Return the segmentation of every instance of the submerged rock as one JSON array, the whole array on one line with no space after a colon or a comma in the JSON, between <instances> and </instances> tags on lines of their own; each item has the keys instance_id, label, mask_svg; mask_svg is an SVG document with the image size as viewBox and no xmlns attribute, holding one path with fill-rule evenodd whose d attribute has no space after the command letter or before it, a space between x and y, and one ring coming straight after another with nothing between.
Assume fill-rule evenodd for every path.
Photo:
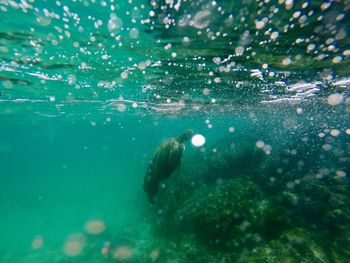
<instances>
[{"instance_id":1,"label":"submerged rock","mask_svg":"<svg viewBox=\"0 0 350 263\"><path fill-rule=\"evenodd\" d=\"M250 138L243 141L239 141L232 139L222 139L215 143L209 150L194 157L197 160L191 163L191 167L187 168L192 172L193 176L205 184L211 185L219 180L229 180L242 175L246 177L253 177L260 173L267 156L261 149L258 149L255 145L255 139Z\"/></svg>"},{"instance_id":2,"label":"submerged rock","mask_svg":"<svg viewBox=\"0 0 350 263\"><path fill-rule=\"evenodd\" d=\"M288 219L283 213L274 203L267 199L257 185L251 181L241 178L237 178L216 186L203 188L195 192L192 197L185 201L182 208L178 211L177 216L182 221L189 231L194 231L199 238L205 243L213 247L220 247L220 249L237 249L245 245L251 246L271 237L278 234L288 223Z\"/></svg>"},{"instance_id":3,"label":"submerged rock","mask_svg":"<svg viewBox=\"0 0 350 263\"><path fill-rule=\"evenodd\" d=\"M296 262L345 262L349 261L350 232L346 226L350 225L349 192L349 180L345 177L340 177L332 167L326 169L327 159L321 164L309 158L312 153L315 157L319 152L315 149L289 147L293 150L277 152L268 155L247 141L234 144L231 139L221 141L205 152L198 153L188 167L184 167L179 175L170 179L168 185L160 190L161 201L157 203L157 234L165 239L176 243L172 258L181 262L281 262L289 263ZM308 163L300 161L308 159Z\"/></svg>"},{"instance_id":4,"label":"submerged rock","mask_svg":"<svg viewBox=\"0 0 350 263\"><path fill-rule=\"evenodd\" d=\"M266 244L248 251L243 252L237 262L253 263L257 262L276 263L289 263L306 262L311 263L315 262L324 263L330 262L325 250L320 245L315 242L315 236L304 229L298 228L290 229L283 233L280 238L273 240Z\"/></svg>"}]
</instances>

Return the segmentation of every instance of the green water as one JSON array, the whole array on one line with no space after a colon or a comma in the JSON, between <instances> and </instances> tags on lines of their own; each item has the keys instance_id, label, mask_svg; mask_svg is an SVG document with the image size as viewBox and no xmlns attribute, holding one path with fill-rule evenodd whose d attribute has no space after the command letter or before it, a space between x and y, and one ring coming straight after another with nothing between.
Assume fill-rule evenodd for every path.
<instances>
[{"instance_id":1,"label":"green water","mask_svg":"<svg viewBox=\"0 0 350 263\"><path fill-rule=\"evenodd\" d=\"M10 1L0 0L0 262L165 262L170 263L181 262L346 262L350 260L350 98L350 37L350 1L169 1L43 1L35 0ZM188 129L205 137L205 144L198 147L190 140L186 141L181 165L166 179L160 182L153 204L149 203L143 187L144 178L155 150L165 140L178 136Z\"/></svg>"}]
</instances>

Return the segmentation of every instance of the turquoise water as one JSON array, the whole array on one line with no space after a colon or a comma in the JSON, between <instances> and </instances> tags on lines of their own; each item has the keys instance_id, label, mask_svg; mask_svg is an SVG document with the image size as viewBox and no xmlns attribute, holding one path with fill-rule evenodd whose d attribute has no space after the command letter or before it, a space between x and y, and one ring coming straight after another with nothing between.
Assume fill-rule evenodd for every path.
<instances>
[{"instance_id":1,"label":"turquoise water","mask_svg":"<svg viewBox=\"0 0 350 263\"><path fill-rule=\"evenodd\" d=\"M349 192L350 158L350 38L349 1L180 1L131 1L0 1L0 262L250 262L346 262L350 260L350 196ZM206 139L202 146L191 140L186 141L181 165L166 179L161 181L153 204L149 203L143 187L144 178L156 148L169 138L177 137L189 128Z\"/></svg>"}]
</instances>

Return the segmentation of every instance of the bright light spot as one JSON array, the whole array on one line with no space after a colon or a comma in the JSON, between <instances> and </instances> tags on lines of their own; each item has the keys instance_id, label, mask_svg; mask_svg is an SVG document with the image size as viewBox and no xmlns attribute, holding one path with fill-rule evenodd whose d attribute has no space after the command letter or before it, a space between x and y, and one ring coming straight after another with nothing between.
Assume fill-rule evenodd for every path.
<instances>
[{"instance_id":1,"label":"bright light spot","mask_svg":"<svg viewBox=\"0 0 350 263\"><path fill-rule=\"evenodd\" d=\"M113 258L118 260L121 261L125 261L129 259L132 255L133 253L133 249L131 247L127 246L119 246L113 253Z\"/></svg>"},{"instance_id":2,"label":"bright light spot","mask_svg":"<svg viewBox=\"0 0 350 263\"><path fill-rule=\"evenodd\" d=\"M349 129L345 129L347 130L345 131L347 135L350 135L350 128L347 128Z\"/></svg>"},{"instance_id":3,"label":"bright light spot","mask_svg":"<svg viewBox=\"0 0 350 263\"><path fill-rule=\"evenodd\" d=\"M174 51L171 55L174 59L177 55Z\"/></svg>"},{"instance_id":4,"label":"bright light spot","mask_svg":"<svg viewBox=\"0 0 350 263\"><path fill-rule=\"evenodd\" d=\"M328 95L327 102L330 106L331 105L336 105L340 104L343 100L343 96L342 94L334 93L335 94L331 94L329 97Z\"/></svg>"},{"instance_id":5,"label":"bright light spot","mask_svg":"<svg viewBox=\"0 0 350 263\"><path fill-rule=\"evenodd\" d=\"M55 97L54 96L50 96L49 99L50 102L54 102L55 101Z\"/></svg>"},{"instance_id":6,"label":"bright light spot","mask_svg":"<svg viewBox=\"0 0 350 263\"><path fill-rule=\"evenodd\" d=\"M196 147L200 147L204 145L205 143L205 138L204 136L200 134L197 134L193 136L191 140L192 145Z\"/></svg>"},{"instance_id":7,"label":"bright light spot","mask_svg":"<svg viewBox=\"0 0 350 263\"><path fill-rule=\"evenodd\" d=\"M89 221L85 223L84 227L86 232L90 234L96 235L102 233L105 229L105 225L103 221L102 220L92 219L94 220L89 220Z\"/></svg>"},{"instance_id":8,"label":"bright light spot","mask_svg":"<svg viewBox=\"0 0 350 263\"><path fill-rule=\"evenodd\" d=\"M235 130L235 128L234 127L230 127L229 130L229 132L233 133Z\"/></svg>"}]
</instances>

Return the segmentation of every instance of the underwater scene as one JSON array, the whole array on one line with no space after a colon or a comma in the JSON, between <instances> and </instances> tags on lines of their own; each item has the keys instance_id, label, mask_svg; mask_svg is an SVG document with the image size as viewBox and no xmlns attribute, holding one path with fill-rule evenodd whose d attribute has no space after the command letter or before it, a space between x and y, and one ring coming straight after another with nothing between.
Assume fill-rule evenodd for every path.
<instances>
[{"instance_id":1,"label":"underwater scene","mask_svg":"<svg viewBox=\"0 0 350 263\"><path fill-rule=\"evenodd\" d=\"M343 263L350 261L350 0L16 0L0 0L0 263L97 263L101 262L160 263Z\"/></svg>"}]
</instances>

